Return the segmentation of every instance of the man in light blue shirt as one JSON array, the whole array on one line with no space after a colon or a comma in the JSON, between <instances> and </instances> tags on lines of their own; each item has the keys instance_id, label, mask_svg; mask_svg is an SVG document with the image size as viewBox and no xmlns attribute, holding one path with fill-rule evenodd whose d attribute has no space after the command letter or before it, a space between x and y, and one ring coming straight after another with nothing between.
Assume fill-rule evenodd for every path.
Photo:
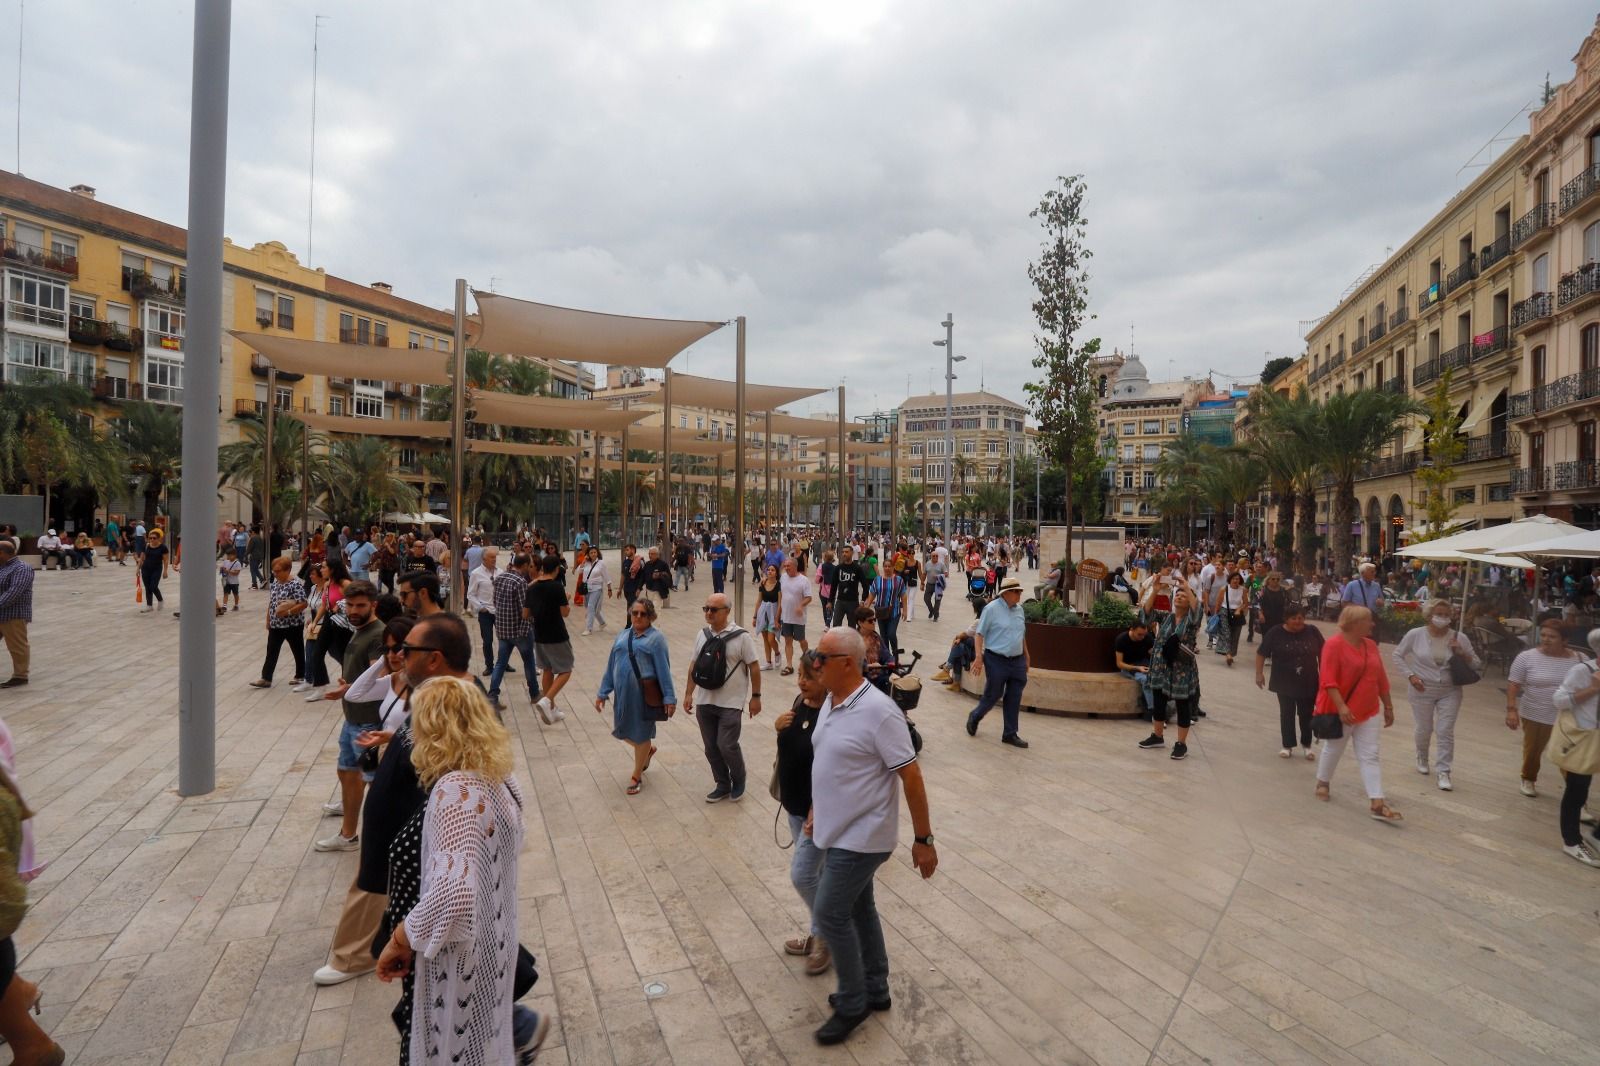
<instances>
[{"instance_id":1,"label":"man in light blue shirt","mask_svg":"<svg viewBox=\"0 0 1600 1066\"><path fill-rule=\"evenodd\" d=\"M1375 578L1376 572L1375 564L1368 562L1360 565L1358 577L1348 582L1342 590L1341 599L1343 603L1365 607L1376 613L1383 603L1383 588Z\"/></svg>"},{"instance_id":2,"label":"man in light blue shirt","mask_svg":"<svg viewBox=\"0 0 1600 1066\"><path fill-rule=\"evenodd\" d=\"M967 719L966 728L969 736L975 736L979 722L998 703L1003 702L1002 743L1021 748L1030 746L1018 734L1021 699L1027 680L1028 658L1025 640L1025 618L1021 606L1022 584L1015 576L1008 575L999 587L999 596L985 607L978 621L975 636L975 660L971 668L973 675L984 679L984 693L979 703Z\"/></svg>"},{"instance_id":3,"label":"man in light blue shirt","mask_svg":"<svg viewBox=\"0 0 1600 1066\"><path fill-rule=\"evenodd\" d=\"M368 580L368 570L376 550L363 534L358 532L348 546L346 550L348 566L352 579L359 580Z\"/></svg>"}]
</instances>

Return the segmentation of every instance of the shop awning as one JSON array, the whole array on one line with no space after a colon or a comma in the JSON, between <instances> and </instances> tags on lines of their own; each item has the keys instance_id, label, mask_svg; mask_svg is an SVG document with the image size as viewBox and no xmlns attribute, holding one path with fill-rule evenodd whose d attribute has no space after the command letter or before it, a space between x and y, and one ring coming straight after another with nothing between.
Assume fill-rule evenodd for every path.
<instances>
[{"instance_id":1,"label":"shop awning","mask_svg":"<svg viewBox=\"0 0 1600 1066\"><path fill-rule=\"evenodd\" d=\"M450 354L424 349L396 348L314 341L233 330L231 335L266 358L277 371L292 373L339 376L425 385L449 385L451 379L446 365Z\"/></svg>"},{"instance_id":2,"label":"shop awning","mask_svg":"<svg viewBox=\"0 0 1600 1066\"><path fill-rule=\"evenodd\" d=\"M654 368L665 367L678 353L721 327L725 322L635 317L565 308L479 291L473 293L479 312L472 322L472 345L490 352Z\"/></svg>"}]
</instances>

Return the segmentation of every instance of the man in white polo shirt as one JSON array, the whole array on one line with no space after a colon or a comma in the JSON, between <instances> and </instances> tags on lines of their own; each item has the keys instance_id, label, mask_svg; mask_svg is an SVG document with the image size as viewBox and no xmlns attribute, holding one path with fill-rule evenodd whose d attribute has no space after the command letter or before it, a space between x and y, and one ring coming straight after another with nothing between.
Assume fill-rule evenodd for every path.
<instances>
[{"instance_id":1,"label":"man in white polo shirt","mask_svg":"<svg viewBox=\"0 0 1600 1066\"><path fill-rule=\"evenodd\" d=\"M892 700L864 679L865 643L859 632L844 626L827 629L811 657L819 662L828 692L813 732L812 813L804 828L825 855L813 907L813 923L832 953L839 987L829 1001L835 1013L814 1035L820 1044L840 1044L873 1011L890 1009L887 950L873 895L874 874L898 846L899 790L903 781L914 830L912 861L925 879L932 876L937 865L925 788L904 715Z\"/></svg>"}]
</instances>

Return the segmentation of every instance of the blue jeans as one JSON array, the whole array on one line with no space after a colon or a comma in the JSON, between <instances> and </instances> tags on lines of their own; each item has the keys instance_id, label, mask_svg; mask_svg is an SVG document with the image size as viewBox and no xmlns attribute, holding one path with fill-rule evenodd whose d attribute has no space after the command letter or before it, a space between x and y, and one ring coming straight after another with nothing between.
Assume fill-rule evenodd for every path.
<instances>
[{"instance_id":1,"label":"blue jeans","mask_svg":"<svg viewBox=\"0 0 1600 1066\"><path fill-rule=\"evenodd\" d=\"M1136 671L1122 670L1118 672L1123 676L1135 680L1140 688L1144 707L1147 712L1154 710L1154 698L1150 686L1149 673L1145 671Z\"/></svg>"},{"instance_id":2,"label":"blue jeans","mask_svg":"<svg viewBox=\"0 0 1600 1066\"><path fill-rule=\"evenodd\" d=\"M514 647L520 654L528 686L530 701L535 701L541 696L534 659L532 627L528 627L525 633L518 639L499 638L497 656L493 670L488 694L491 701L498 701L502 680L510 661L511 653Z\"/></svg>"},{"instance_id":3,"label":"blue jeans","mask_svg":"<svg viewBox=\"0 0 1600 1066\"><path fill-rule=\"evenodd\" d=\"M895 611L888 619L879 621L878 628L885 645L891 652L891 658L898 662L898 650L897 637L900 618L897 607Z\"/></svg>"},{"instance_id":4,"label":"blue jeans","mask_svg":"<svg viewBox=\"0 0 1600 1066\"><path fill-rule=\"evenodd\" d=\"M814 927L830 948L837 976L837 996L833 1007L840 1015L855 1016L866 1013L868 1000L879 1001L889 997L887 951L872 889L876 871L892 853L859 853L835 847L825 851L812 911Z\"/></svg>"},{"instance_id":5,"label":"blue jeans","mask_svg":"<svg viewBox=\"0 0 1600 1066\"><path fill-rule=\"evenodd\" d=\"M982 698L968 719L977 724L1003 698L1003 737L1016 736L1018 729L1022 692L1026 684L1027 672L1025 656L1007 657L986 649L983 660L985 688Z\"/></svg>"},{"instance_id":6,"label":"blue jeans","mask_svg":"<svg viewBox=\"0 0 1600 1066\"><path fill-rule=\"evenodd\" d=\"M786 812L794 842L790 873L791 882L799 895L806 904L810 913L814 915L817 892L825 852L817 848L812 838L803 832L805 817ZM816 919L812 917L808 928L813 935L817 933Z\"/></svg>"}]
</instances>

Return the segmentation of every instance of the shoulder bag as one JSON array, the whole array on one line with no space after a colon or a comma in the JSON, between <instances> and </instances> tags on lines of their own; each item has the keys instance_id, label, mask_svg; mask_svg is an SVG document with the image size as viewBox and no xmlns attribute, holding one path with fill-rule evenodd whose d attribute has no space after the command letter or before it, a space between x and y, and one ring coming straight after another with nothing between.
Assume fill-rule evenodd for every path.
<instances>
[{"instance_id":1,"label":"shoulder bag","mask_svg":"<svg viewBox=\"0 0 1600 1066\"><path fill-rule=\"evenodd\" d=\"M1600 771L1600 730L1579 728L1573 709L1560 709L1544 755L1562 770L1570 774L1593 775ZM1591 682L1593 678L1593 670L1591 666Z\"/></svg>"},{"instance_id":2,"label":"shoulder bag","mask_svg":"<svg viewBox=\"0 0 1600 1066\"><path fill-rule=\"evenodd\" d=\"M1451 683L1456 686L1464 686L1473 684L1482 680L1482 674L1473 668L1470 663L1464 656L1457 654L1452 654L1448 662L1449 674Z\"/></svg>"},{"instance_id":3,"label":"shoulder bag","mask_svg":"<svg viewBox=\"0 0 1600 1066\"><path fill-rule=\"evenodd\" d=\"M651 719L657 721L667 721L669 716L665 707L664 693L659 679L642 675L633 650L634 640L634 632L628 634L628 656L648 714Z\"/></svg>"},{"instance_id":4,"label":"shoulder bag","mask_svg":"<svg viewBox=\"0 0 1600 1066\"><path fill-rule=\"evenodd\" d=\"M1314 714L1311 720L1312 736L1323 740L1340 739L1343 735L1343 720L1335 709L1334 712ZM1367 668L1367 655L1365 643L1361 647L1362 657L1362 667L1351 687L1348 695L1341 691L1341 696L1348 707L1348 701L1363 679Z\"/></svg>"}]
</instances>

